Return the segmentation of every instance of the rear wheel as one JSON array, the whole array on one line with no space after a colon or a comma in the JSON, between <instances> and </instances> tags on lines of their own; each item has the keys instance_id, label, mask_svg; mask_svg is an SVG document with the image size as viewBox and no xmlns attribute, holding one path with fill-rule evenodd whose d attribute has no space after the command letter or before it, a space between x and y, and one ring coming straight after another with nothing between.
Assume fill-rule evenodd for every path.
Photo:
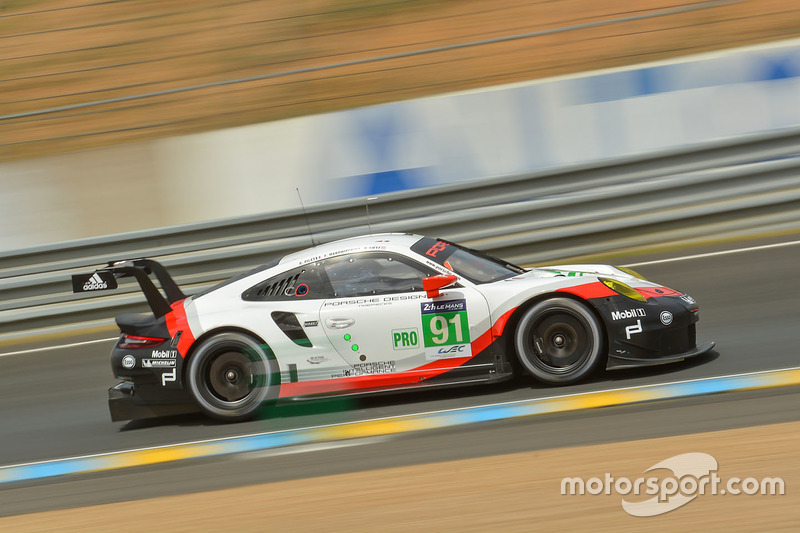
<instances>
[{"instance_id":1,"label":"rear wheel","mask_svg":"<svg viewBox=\"0 0 800 533\"><path fill-rule=\"evenodd\" d=\"M226 332L214 335L203 341L190 357L187 372L187 385L193 398L203 412L216 419L233 422L252 418L263 403L276 395L271 394L273 385L271 377L275 375L274 362L268 353L268 349L253 338L241 333Z\"/></svg>"},{"instance_id":2,"label":"rear wheel","mask_svg":"<svg viewBox=\"0 0 800 533\"><path fill-rule=\"evenodd\" d=\"M522 317L515 332L515 346L520 361L530 374L542 381L558 384L569 384L586 377L596 369L602 360L602 330L595 315L583 304L567 298L553 298L539 303L528 309Z\"/></svg>"}]
</instances>

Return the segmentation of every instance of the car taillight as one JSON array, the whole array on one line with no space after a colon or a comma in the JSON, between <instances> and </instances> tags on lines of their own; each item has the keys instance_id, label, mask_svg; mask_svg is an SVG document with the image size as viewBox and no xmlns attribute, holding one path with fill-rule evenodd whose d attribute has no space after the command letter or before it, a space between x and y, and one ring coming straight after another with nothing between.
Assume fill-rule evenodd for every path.
<instances>
[{"instance_id":1,"label":"car taillight","mask_svg":"<svg viewBox=\"0 0 800 533\"><path fill-rule=\"evenodd\" d=\"M163 343L168 339L161 338L149 337L124 334L118 348L127 349L149 348L156 347Z\"/></svg>"}]
</instances>

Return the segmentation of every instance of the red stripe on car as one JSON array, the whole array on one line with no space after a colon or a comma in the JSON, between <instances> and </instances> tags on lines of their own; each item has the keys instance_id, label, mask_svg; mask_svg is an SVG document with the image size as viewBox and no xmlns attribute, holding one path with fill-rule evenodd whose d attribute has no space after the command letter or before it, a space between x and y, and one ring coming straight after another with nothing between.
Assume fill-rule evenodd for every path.
<instances>
[{"instance_id":1,"label":"red stripe on car","mask_svg":"<svg viewBox=\"0 0 800 533\"><path fill-rule=\"evenodd\" d=\"M472 351L473 355L477 355L487 348L493 341L502 336L505 327L510 317L517 308L515 307L505 313L496 321L492 327L481 335L471 343Z\"/></svg>"},{"instance_id":2,"label":"red stripe on car","mask_svg":"<svg viewBox=\"0 0 800 533\"><path fill-rule=\"evenodd\" d=\"M166 315L166 324L170 335L173 339L177 333L181 331L181 336L176 349L184 359L195 339L189 326L184 305L185 300L179 300L171 305L173 311Z\"/></svg>"},{"instance_id":3,"label":"red stripe on car","mask_svg":"<svg viewBox=\"0 0 800 533\"><path fill-rule=\"evenodd\" d=\"M338 378L301 382L281 383L279 398L286 397L319 394L339 391L343 392L370 389L380 389L412 384L432 378L461 365L468 361L471 357L456 358L437 360L407 372L388 374L374 374L342 378Z\"/></svg>"}]
</instances>

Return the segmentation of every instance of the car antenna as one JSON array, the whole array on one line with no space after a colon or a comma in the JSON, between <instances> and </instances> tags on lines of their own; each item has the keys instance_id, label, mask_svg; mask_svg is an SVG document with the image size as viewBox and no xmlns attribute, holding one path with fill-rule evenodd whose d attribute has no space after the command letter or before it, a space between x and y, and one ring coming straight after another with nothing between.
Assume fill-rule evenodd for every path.
<instances>
[{"instance_id":1,"label":"car antenna","mask_svg":"<svg viewBox=\"0 0 800 533\"><path fill-rule=\"evenodd\" d=\"M316 245L310 226L306 211L305 210L304 205L301 194L298 187L296 187L296 191L301 205L301 209L306 223L308 232L311 239L312 246Z\"/></svg>"},{"instance_id":2,"label":"car antenna","mask_svg":"<svg viewBox=\"0 0 800 533\"><path fill-rule=\"evenodd\" d=\"M367 219L368 223L369 232L370 236L372 233L369 212L368 204L370 200L376 200L379 198L374 196L372 197L367 197L365 200L365 206Z\"/></svg>"}]
</instances>

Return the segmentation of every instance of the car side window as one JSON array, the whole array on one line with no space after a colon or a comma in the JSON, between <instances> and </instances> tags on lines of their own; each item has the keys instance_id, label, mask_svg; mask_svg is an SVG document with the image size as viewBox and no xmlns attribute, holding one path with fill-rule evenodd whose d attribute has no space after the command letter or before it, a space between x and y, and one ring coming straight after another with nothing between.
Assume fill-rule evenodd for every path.
<instances>
[{"instance_id":1,"label":"car side window","mask_svg":"<svg viewBox=\"0 0 800 533\"><path fill-rule=\"evenodd\" d=\"M400 255L382 252L363 252L343 256L323 261L323 266L331 285L335 297L353 297L418 291L422 290L422 279L427 276L434 275L434 271Z\"/></svg>"},{"instance_id":2,"label":"car side window","mask_svg":"<svg viewBox=\"0 0 800 533\"><path fill-rule=\"evenodd\" d=\"M321 263L317 262L298 267L270 278L246 290L242 295L242 299L248 301L288 301L308 299L322 299L331 297L333 293L327 280Z\"/></svg>"}]
</instances>

